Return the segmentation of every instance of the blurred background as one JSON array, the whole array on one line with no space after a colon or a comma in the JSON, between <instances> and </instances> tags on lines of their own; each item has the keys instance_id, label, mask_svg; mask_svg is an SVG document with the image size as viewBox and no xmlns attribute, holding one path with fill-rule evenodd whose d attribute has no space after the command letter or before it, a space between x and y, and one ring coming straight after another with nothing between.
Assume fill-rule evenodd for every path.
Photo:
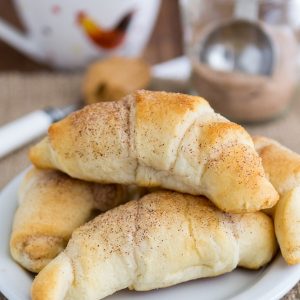
<instances>
[{"instance_id":1,"label":"blurred background","mask_svg":"<svg viewBox=\"0 0 300 300\"><path fill-rule=\"evenodd\" d=\"M146 61L152 64L160 62L182 55L183 51L182 36L179 7L178 0L163 0L161 4L156 23L147 45L142 54ZM52 70L44 64L37 63L6 43L0 39L0 51L1 55L0 62L0 71L31 71ZM15 8L12 0L0 0L0 17L2 18L22 31L25 32L26 30Z\"/></svg>"},{"instance_id":2,"label":"blurred background","mask_svg":"<svg viewBox=\"0 0 300 300\"><path fill-rule=\"evenodd\" d=\"M253 134L267 135L300 152L300 106L299 102L300 38L300 0L143 0L82 1L76 0L71 3L63 1L47 0L39 2L32 0L0 1L0 122L2 139L14 136L21 146L25 143L25 135L31 140L45 133L48 123L39 124L32 118L12 128L3 135L3 125L50 106L53 111L50 118L57 119L77 108L80 100L82 105L100 101L117 100L136 89L142 88L190 93L200 95L207 99L215 110L232 120L242 124ZM10 160L20 159L20 165L24 166L27 147L12 153L18 147L11 145L1 162L10 167ZM0 147L0 158L4 155Z\"/></svg>"}]
</instances>

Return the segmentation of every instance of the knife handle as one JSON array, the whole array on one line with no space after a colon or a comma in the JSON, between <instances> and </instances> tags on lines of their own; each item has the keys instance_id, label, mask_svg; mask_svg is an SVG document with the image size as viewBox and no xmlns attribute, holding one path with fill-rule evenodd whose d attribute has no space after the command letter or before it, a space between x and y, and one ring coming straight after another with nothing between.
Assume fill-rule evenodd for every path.
<instances>
[{"instance_id":1,"label":"knife handle","mask_svg":"<svg viewBox=\"0 0 300 300\"><path fill-rule=\"evenodd\" d=\"M45 111L41 110L37 110L16 120L1 127L0 128L0 159L9 153L15 150L46 133L49 127L53 120L49 114Z\"/></svg>"}]
</instances>

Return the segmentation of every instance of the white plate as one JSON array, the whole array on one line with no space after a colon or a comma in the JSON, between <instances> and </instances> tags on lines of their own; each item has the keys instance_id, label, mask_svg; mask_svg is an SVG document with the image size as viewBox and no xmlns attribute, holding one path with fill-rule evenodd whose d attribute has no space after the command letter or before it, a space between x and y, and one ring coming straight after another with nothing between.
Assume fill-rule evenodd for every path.
<instances>
[{"instance_id":1,"label":"white plate","mask_svg":"<svg viewBox=\"0 0 300 300\"><path fill-rule=\"evenodd\" d=\"M127 300L131 299L140 300L140 299L147 300L160 299L158 300L201 299L217 300L221 299L248 300L248 299L265 300L278 299L290 290L300 278L300 265L291 267L286 265L279 254L267 267L258 271L250 271L238 269L233 272L217 277L218 278L196 280L168 288L149 292L131 292L126 290L106 298L109 300ZM9 300L26 300L30 299L30 288L33 277L12 260L9 251L9 241L13 216L17 205L17 193L19 185L23 175L22 173L9 183L3 190L0 195L0 235L1 239L0 248L0 289Z\"/></svg>"}]
</instances>

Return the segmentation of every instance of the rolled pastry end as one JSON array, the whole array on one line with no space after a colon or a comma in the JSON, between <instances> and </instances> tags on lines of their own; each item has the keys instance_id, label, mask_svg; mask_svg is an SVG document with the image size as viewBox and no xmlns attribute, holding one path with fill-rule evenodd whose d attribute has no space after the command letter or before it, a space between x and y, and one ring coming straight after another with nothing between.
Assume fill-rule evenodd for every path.
<instances>
[{"instance_id":1,"label":"rolled pastry end","mask_svg":"<svg viewBox=\"0 0 300 300\"><path fill-rule=\"evenodd\" d=\"M62 253L58 256L40 272L33 282L31 292L32 300L57 300L64 299L74 279L74 276L71 262L69 258L65 253Z\"/></svg>"},{"instance_id":2,"label":"rolled pastry end","mask_svg":"<svg viewBox=\"0 0 300 300\"><path fill-rule=\"evenodd\" d=\"M54 258L66 248L67 241L61 237L42 235L31 235L31 236L19 234L17 235L12 235L10 243L11 254L15 260L28 270L35 273L39 272Z\"/></svg>"},{"instance_id":3,"label":"rolled pastry end","mask_svg":"<svg viewBox=\"0 0 300 300\"><path fill-rule=\"evenodd\" d=\"M276 208L274 220L275 226L275 230L276 234L283 257L288 264L292 265L300 263L300 234L299 236L300 228L300 187L296 187L282 196L277 205Z\"/></svg>"}]
</instances>

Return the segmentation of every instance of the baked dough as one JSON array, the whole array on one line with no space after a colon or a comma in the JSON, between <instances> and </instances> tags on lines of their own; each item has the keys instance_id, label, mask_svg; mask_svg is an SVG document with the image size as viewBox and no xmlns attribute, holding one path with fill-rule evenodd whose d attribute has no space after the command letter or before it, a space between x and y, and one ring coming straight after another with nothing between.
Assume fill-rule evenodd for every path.
<instances>
[{"instance_id":1,"label":"baked dough","mask_svg":"<svg viewBox=\"0 0 300 300\"><path fill-rule=\"evenodd\" d=\"M164 188L197 195L205 195L221 209L228 212L251 212L274 206L278 199L278 194L266 177L259 157L255 150L251 137L242 127L215 113L206 100L199 97L174 93L138 91L126 97L122 101L99 103L86 107L50 127L47 137L31 149L30 154L31 161L40 168L56 168L76 178L103 183L135 184L140 186L151 187L160 186Z\"/></svg>"},{"instance_id":2,"label":"baked dough","mask_svg":"<svg viewBox=\"0 0 300 300\"><path fill-rule=\"evenodd\" d=\"M146 88L150 82L150 66L140 58L113 57L94 62L89 66L83 79L82 90L84 100L88 104L105 101L113 101L118 100L130 93L138 89Z\"/></svg>"},{"instance_id":3,"label":"baked dough","mask_svg":"<svg viewBox=\"0 0 300 300\"><path fill-rule=\"evenodd\" d=\"M300 191L300 155L294 152L272 139L260 136L253 137L255 146L262 159L262 161L265 171L271 182L279 193L281 195L277 205L270 211L267 212L272 215L273 215L274 219L276 236L278 240L281 251L284 258L288 264L295 264L300 263Z\"/></svg>"},{"instance_id":4,"label":"baked dough","mask_svg":"<svg viewBox=\"0 0 300 300\"><path fill-rule=\"evenodd\" d=\"M285 193L280 199L276 207L274 218L276 236L281 250L282 255L288 264L292 265L300 263L300 186L298 186Z\"/></svg>"}]
</instances>

